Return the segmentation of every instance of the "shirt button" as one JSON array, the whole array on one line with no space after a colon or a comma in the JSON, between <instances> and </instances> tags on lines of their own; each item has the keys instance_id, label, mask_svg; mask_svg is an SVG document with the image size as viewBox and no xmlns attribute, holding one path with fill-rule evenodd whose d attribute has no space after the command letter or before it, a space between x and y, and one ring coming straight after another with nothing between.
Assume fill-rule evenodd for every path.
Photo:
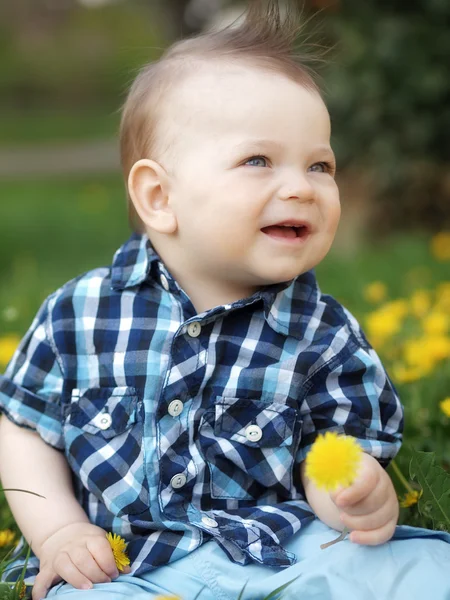
<instances>
[{"instance_id":1,"label":"shirt button","mask_svg":"<svg viewBox=\"0 0 450 600\"><path fill-rule=\"evenodd\" d=\"M160 279L161 284L163 288L167 291L169 290L169 283L166 276L163 274L161 274Z\"/></svg>"},{"instance_id":2,"label":"shirt button","mask_svg":"<svg viewBox=\"0 0 450 600\"><path fill-rule=\"evenodd\" d=\"M186 484L187 478L184 474L180 473L172 477L170 484L171 483L172 488L176 489L180 489L181 488Z\"/></svg>"},{"instance_id":3,"label":"shirt button","mask_svg":"<svg viewBox=\"0 0 450 600\"><path fill-rule=\"evenodd\" d=\"M168 413L173 417L175 417L181 414L183 410L184 407L182 401L178 399L175 399L169 403L168 409Z\"/></svg>"},{"instance_id":4,"label":"shirt button","mask_svg":"<svg viewBox=\"0 0 450 600\"><path fill-rule=\"evenodd\" d=\"M193 322L188 325L187 330L188 335L192 337L198 337L201 331L201 326L199 322Z\"/></svg>"},{"instance_id":5,"label":"shirt button","mask_svg":"<svg viewBox=\"0 0 450 600\"><path fill-rule=\"evenodd\" d=\"M250 425L246 428L245 433L245 435L248 441L255 442L259 441L262 437L262 429L257 425Z\"/></svg>"},{"instance_id":6,"label":"shirt button","mask_svg":"<svg viewBox=\"0 0 450 600\"><path fill-rule=\"evenodd\" d=\"M112 422L112 418L110 414L108 413L102 413L97 420L97 425L100 429L105 430L109 428L111 426Z\"/></svg>"},{"instance_id":7,"label":"shirt button","mask_svg":"<svg viewBox=\"0 0 450 600\"><path fill-rule=\"evenodd\" d=\"M214 519L207 516L203 516L201 520L203 524L209 527L216 528L214 527L218 527L218 522Z\"/></svg>"}]
</instances>

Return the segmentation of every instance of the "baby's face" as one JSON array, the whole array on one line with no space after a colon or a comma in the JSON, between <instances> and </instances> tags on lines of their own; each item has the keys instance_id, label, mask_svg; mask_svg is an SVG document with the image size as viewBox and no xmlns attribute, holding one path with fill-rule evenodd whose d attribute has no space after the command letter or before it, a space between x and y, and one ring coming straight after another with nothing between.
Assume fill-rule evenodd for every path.
<instances>
[{"instance_id":1,"label":"baby's face","mask_svg":"<svg viewBox=\"0 0 450 600\"><path fill-rule=\"evenodd\" d=\"M168 170L172 175L170 201L177 218L180 259L185 277L220 283L227 282L237 290L237 296L244 297L263 285L287 281L317 265L328 252L336 232L340 214L339 194L334 178L334 158L330 145L330 119L326 108L320 96L282 75L238 64L204 69L187 79L168 106L164 119L164 133L171 141L167 156Z\"/></svg>"}]
</instances>

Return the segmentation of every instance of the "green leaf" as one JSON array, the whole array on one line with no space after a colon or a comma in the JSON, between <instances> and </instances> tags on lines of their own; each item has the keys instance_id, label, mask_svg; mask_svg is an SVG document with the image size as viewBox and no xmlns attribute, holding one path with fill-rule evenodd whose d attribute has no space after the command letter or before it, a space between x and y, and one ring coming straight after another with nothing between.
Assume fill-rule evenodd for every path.
<instances>
[{"instance_id":1,"label":"green leaf","mask_svg":"<svg viewBox=\"0 0 450 600\"><path fill-rule=\"evenodd\" d=\"M241 600L243 598L243 594L245 590L246 586L247 587L248 582L247 580L239 595L238 600Z\"/></svg>"},{"instance_id":2,"label":"green leaf","mask_svg":"<svg viewBox=\"0 0 450 600\"><path fill-rule=\"evenodd\" d=\"M0 583L0 600L8 600L12 599L13 590L12 589L8 584L4 583Z\"/></svg>"},{"instance_id":3,"label":"green leaf","mask_svg":"<svg viewBox=\"0 0 450 600\"><path fill-rule=\"evenodd\" d=\"M418 451L411 447L410 475L412 479L416 478L422 489L423 493L418 504L419 510L422 515L430 517L434 522L445 523L447 528L450 528L450 475L445 470L435 463L435 453Z\"/></svg>"},{"instance_id":4,"label":"green leaf","mask_svg":"<svg viewBox=\"0 0 450 600\"><path fill-rule=\"evenodd\" d=\"M195 596L194 600L198 600L198 599L202 593L205 588L207 587L206 584L200 589L200 590L196 596ZM245 589L245 586L244 587Z\"/></svg>"},{"instance_id":5,"label":"green leaf","mask_svg":"<svg viewBox=\"0 0 450 600\"><path fill-rule=\"evenodd\" d=\"M285 584L281 586L269 594L270 595L263 599L265 600L275 600L279 594L300 577L301 576L298 576Z\"/></svg>"}]
</instances>

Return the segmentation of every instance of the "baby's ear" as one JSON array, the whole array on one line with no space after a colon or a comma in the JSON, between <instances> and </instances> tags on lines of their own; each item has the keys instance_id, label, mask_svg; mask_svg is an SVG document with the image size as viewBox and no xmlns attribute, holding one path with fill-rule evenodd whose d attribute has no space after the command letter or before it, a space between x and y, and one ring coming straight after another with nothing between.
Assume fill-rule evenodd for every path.
<instances>
[{"instance_id":1,"label":"baby's ear","mask_svg":"<svg viewBox=\"0 0 450 600\"><path fill-rule=\"evenodd\" d=\"M174 233L177 228L177 223L175 215L169 202L169 178L163 167L158 163L149 159L141 159L134 164L130 171L128 179L128 192L136 211L146 227L160 233Z\"/></svg>"}]
</instances>

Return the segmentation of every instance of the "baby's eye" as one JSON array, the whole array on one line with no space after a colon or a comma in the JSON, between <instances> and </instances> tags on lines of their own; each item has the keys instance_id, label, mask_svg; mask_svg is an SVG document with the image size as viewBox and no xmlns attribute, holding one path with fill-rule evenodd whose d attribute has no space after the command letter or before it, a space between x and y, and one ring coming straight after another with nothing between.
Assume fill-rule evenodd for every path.
<instances>
[{"instance_id":1,"label":"baby's eye","mask_svg":"<svg viewBox=\"0 0 450 600\"><path fill-rule=\"evenodd\" d=\"M332 174L334 171L334 167L331 163L325 162L319 162L314 164L308 169L313 172L328 173Z\"/></svg>"},{"instance_id":2,"label":"baby's eye","mask_svg":"<svg viewBox=\"0 0 450 600\"><path fill-rule=\"evenodd\" d=\"M249 158L244 164L246 165L258 167L266 167L268 163L267 159L263 156L256 156Z\"/></svg>"}]
</instances>

